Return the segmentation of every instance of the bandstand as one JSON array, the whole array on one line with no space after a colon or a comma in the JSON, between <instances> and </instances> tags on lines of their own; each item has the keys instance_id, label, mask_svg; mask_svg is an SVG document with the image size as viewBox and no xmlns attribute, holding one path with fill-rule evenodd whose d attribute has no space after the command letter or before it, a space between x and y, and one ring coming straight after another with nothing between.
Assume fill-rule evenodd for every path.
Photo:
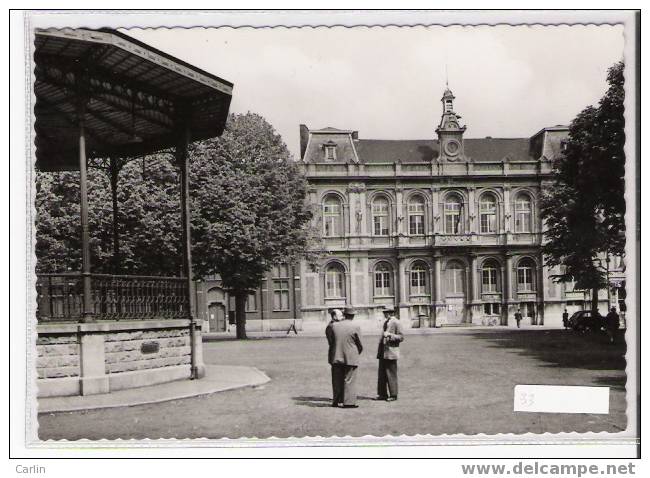
<instances>
[{"instance_id":1,"label":"bandstand","mask_svg":"<svg viewBox=\"0 0 650 478\"><path fill-rule=\"evenodd\" d=\"M201 325L196 321L192 296L192 263L190 241L190 214L188 196L188 143L218 136L223 132L231 99L233 84L114 30L49 29L35 31L34 70L36 169L42 171L79 171L82 271L41 273L36 278L37 304L36 370L39 396L88 395L182 379L199 379L204 373L201 344ZM182 274L178 277L136 276L120 274L119 238L117 231L117 195L119 171L128 161L158 152L172 152L180 174L180 203L182 227ZM113 200L113 259L110 274L95 274L91 263L87 172L89 167L104 167L110 175Z\"/></svg>"}]
</instances>

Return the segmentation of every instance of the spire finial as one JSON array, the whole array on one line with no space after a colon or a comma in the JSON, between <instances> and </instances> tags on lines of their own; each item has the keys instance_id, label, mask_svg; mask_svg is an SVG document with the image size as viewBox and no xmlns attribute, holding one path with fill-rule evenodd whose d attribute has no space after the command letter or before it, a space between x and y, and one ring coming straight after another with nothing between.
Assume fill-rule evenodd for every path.
<instances>
[{"instance_id":1,"label":"spire finial","mask_svg":"<svg viewBox=\"0 0 650 478\"><path fill-rule=\"evenodd\" d=\"M447 63L445 63L445 67L446 83L446 87L448 90L448 67Z\"/></svg>"}]
</instances>

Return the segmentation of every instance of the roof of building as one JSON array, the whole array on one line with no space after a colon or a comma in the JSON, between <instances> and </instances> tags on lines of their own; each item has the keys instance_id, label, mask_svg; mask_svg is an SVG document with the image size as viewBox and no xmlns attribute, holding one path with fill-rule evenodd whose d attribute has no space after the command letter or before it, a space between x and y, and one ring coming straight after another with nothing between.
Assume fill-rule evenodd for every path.
<instances>
[{"instance_id":1,"label":"roof of building","mask_svg":"<svg viewBox=\"0 0 650 478\"><path fill-rule=\"evenodd\" d=\"M400 161L405 162L430 162L438 157L440 148L438 140L386 140L362 139L354 142L360 161L364 163L376 163ZM501 161L506 159L510 161L524 161L534 159L529 154L529 138L467 138L463 140L465 156L477 162Z\"/></svg>"},{"instance_id":2,"label":"roof of building","mask_svg":"<svg viewBox=\"0 0 650 478\"><path fill-rule=\"evenodd\" d=\"M150 153L176 145L180 132L179 124L184 123L190 128L192 141L218 136L223 132L232 94L233 84L115 30L61 29L37 29L35 33L34 73L36 149L37 167L42 170L78 169L79 122L83 118L87 154L89 158L134 157ZM82 111L79 107L81 97L86 105Z\"/></svg>"}]
</instances>

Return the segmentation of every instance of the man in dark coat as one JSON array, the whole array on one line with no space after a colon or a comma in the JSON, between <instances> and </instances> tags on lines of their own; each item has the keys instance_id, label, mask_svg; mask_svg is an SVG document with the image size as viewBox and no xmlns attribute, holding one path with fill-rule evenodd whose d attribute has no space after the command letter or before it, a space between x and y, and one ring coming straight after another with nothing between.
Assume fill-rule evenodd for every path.
<instances>
[{"instance_id":1,"label":"man in dark coat","mask_svg":"<svg viewBox=\"0 0 650 478\"><path fill-rule=\"evenodd\" d=\"M398 318L395 315L395 309L392 307L388 307L383 310L385 320L383 326L383 333L379 343L377 357L379 361L378 372L377 400L381 400L392 401L397 400L398 390L397 362L400 356L399 346L404 338L402 328Z\"/></svg>"},{"instance_id":2,"label":"man in dark coat","mask_svg":"<svg viewBox=\"0 0 650 478\"><path fill-rule=\"evenodd\" d=\"M522 319L521 309L517 309L517 311L514 315L515 320L517 325L517 328L520 328L520 323Z\"/></svg>"},{"instance_id":3,"label":"man in dark coat","mask_svg":"<svg viewBox=\"0 0 650 478\"><path fill-rule=\"evenodd\" d=\"M614 343L617 330L619 329L620 323L619 324L620 319L615 307L612 307L608 313L605 319L605 324L608 336L609 336L610 343Z\"/></svg>"},{"instance_id":4,"label":"man in dark coat","mask_svg":"<svg viewBox=\"0 0 650 478\"><path fill-rule=\"evenodd\" d=\"M567 328L568 329L569 324L568 323L569 315L567 309L565 308L563 313L562 316L563 325L566 331Z\"/></svg>"},{"instance_id":5,"label":"man in dark coat","mask_svg":"<svg viewBox=\"0 0 650 478\"><path fill-rule=\"evenodd\" d=\"M360 327L352 322L356 311L350 307L346 307L343 312L344 320L331 322L326 329L326 334L329 346L328 357L332 372L333 398L332 406L336 407L342 404L343 408L357 408L356 374L359 361L359 356L362 352L362 348Z\"/></svg>"},{"instance_id":6,"label":"man in dark coat","mask_svg":"<svg viewBox=\"0 0 650 478\"><path fill-rule=\"evenodd\" d=\"M327 310L331 317L331 319L325 330L325 332L329 347L328 352L328 361L332 365L334 333L333 328L335 323L343 319L343 315L340 309L331 308ZM331 365L331 377L333 396L332 406L336 407L342 402L343 390L342 384L339 383L338 376L335 372L335 367Z\"/></svg>"}]
</instances>

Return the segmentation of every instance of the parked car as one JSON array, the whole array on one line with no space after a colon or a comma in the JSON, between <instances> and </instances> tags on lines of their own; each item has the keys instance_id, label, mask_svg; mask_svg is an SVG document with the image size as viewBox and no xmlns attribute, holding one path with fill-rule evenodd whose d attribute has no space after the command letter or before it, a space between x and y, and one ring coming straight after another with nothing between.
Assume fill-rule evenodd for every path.
<instances>
[{"instance_id":1,"label":"parked car","mask_svg":"<svg viewBox=\"0 0 650 478\"><path fill-rule=\"evenodd\" d=\"M569 319L568 323L571 328L576 331L599 331L603 329L605 325L603 317L598 313L594 314L591 310L582 310L574 313Z\"/></svg>"}]
</instances>

